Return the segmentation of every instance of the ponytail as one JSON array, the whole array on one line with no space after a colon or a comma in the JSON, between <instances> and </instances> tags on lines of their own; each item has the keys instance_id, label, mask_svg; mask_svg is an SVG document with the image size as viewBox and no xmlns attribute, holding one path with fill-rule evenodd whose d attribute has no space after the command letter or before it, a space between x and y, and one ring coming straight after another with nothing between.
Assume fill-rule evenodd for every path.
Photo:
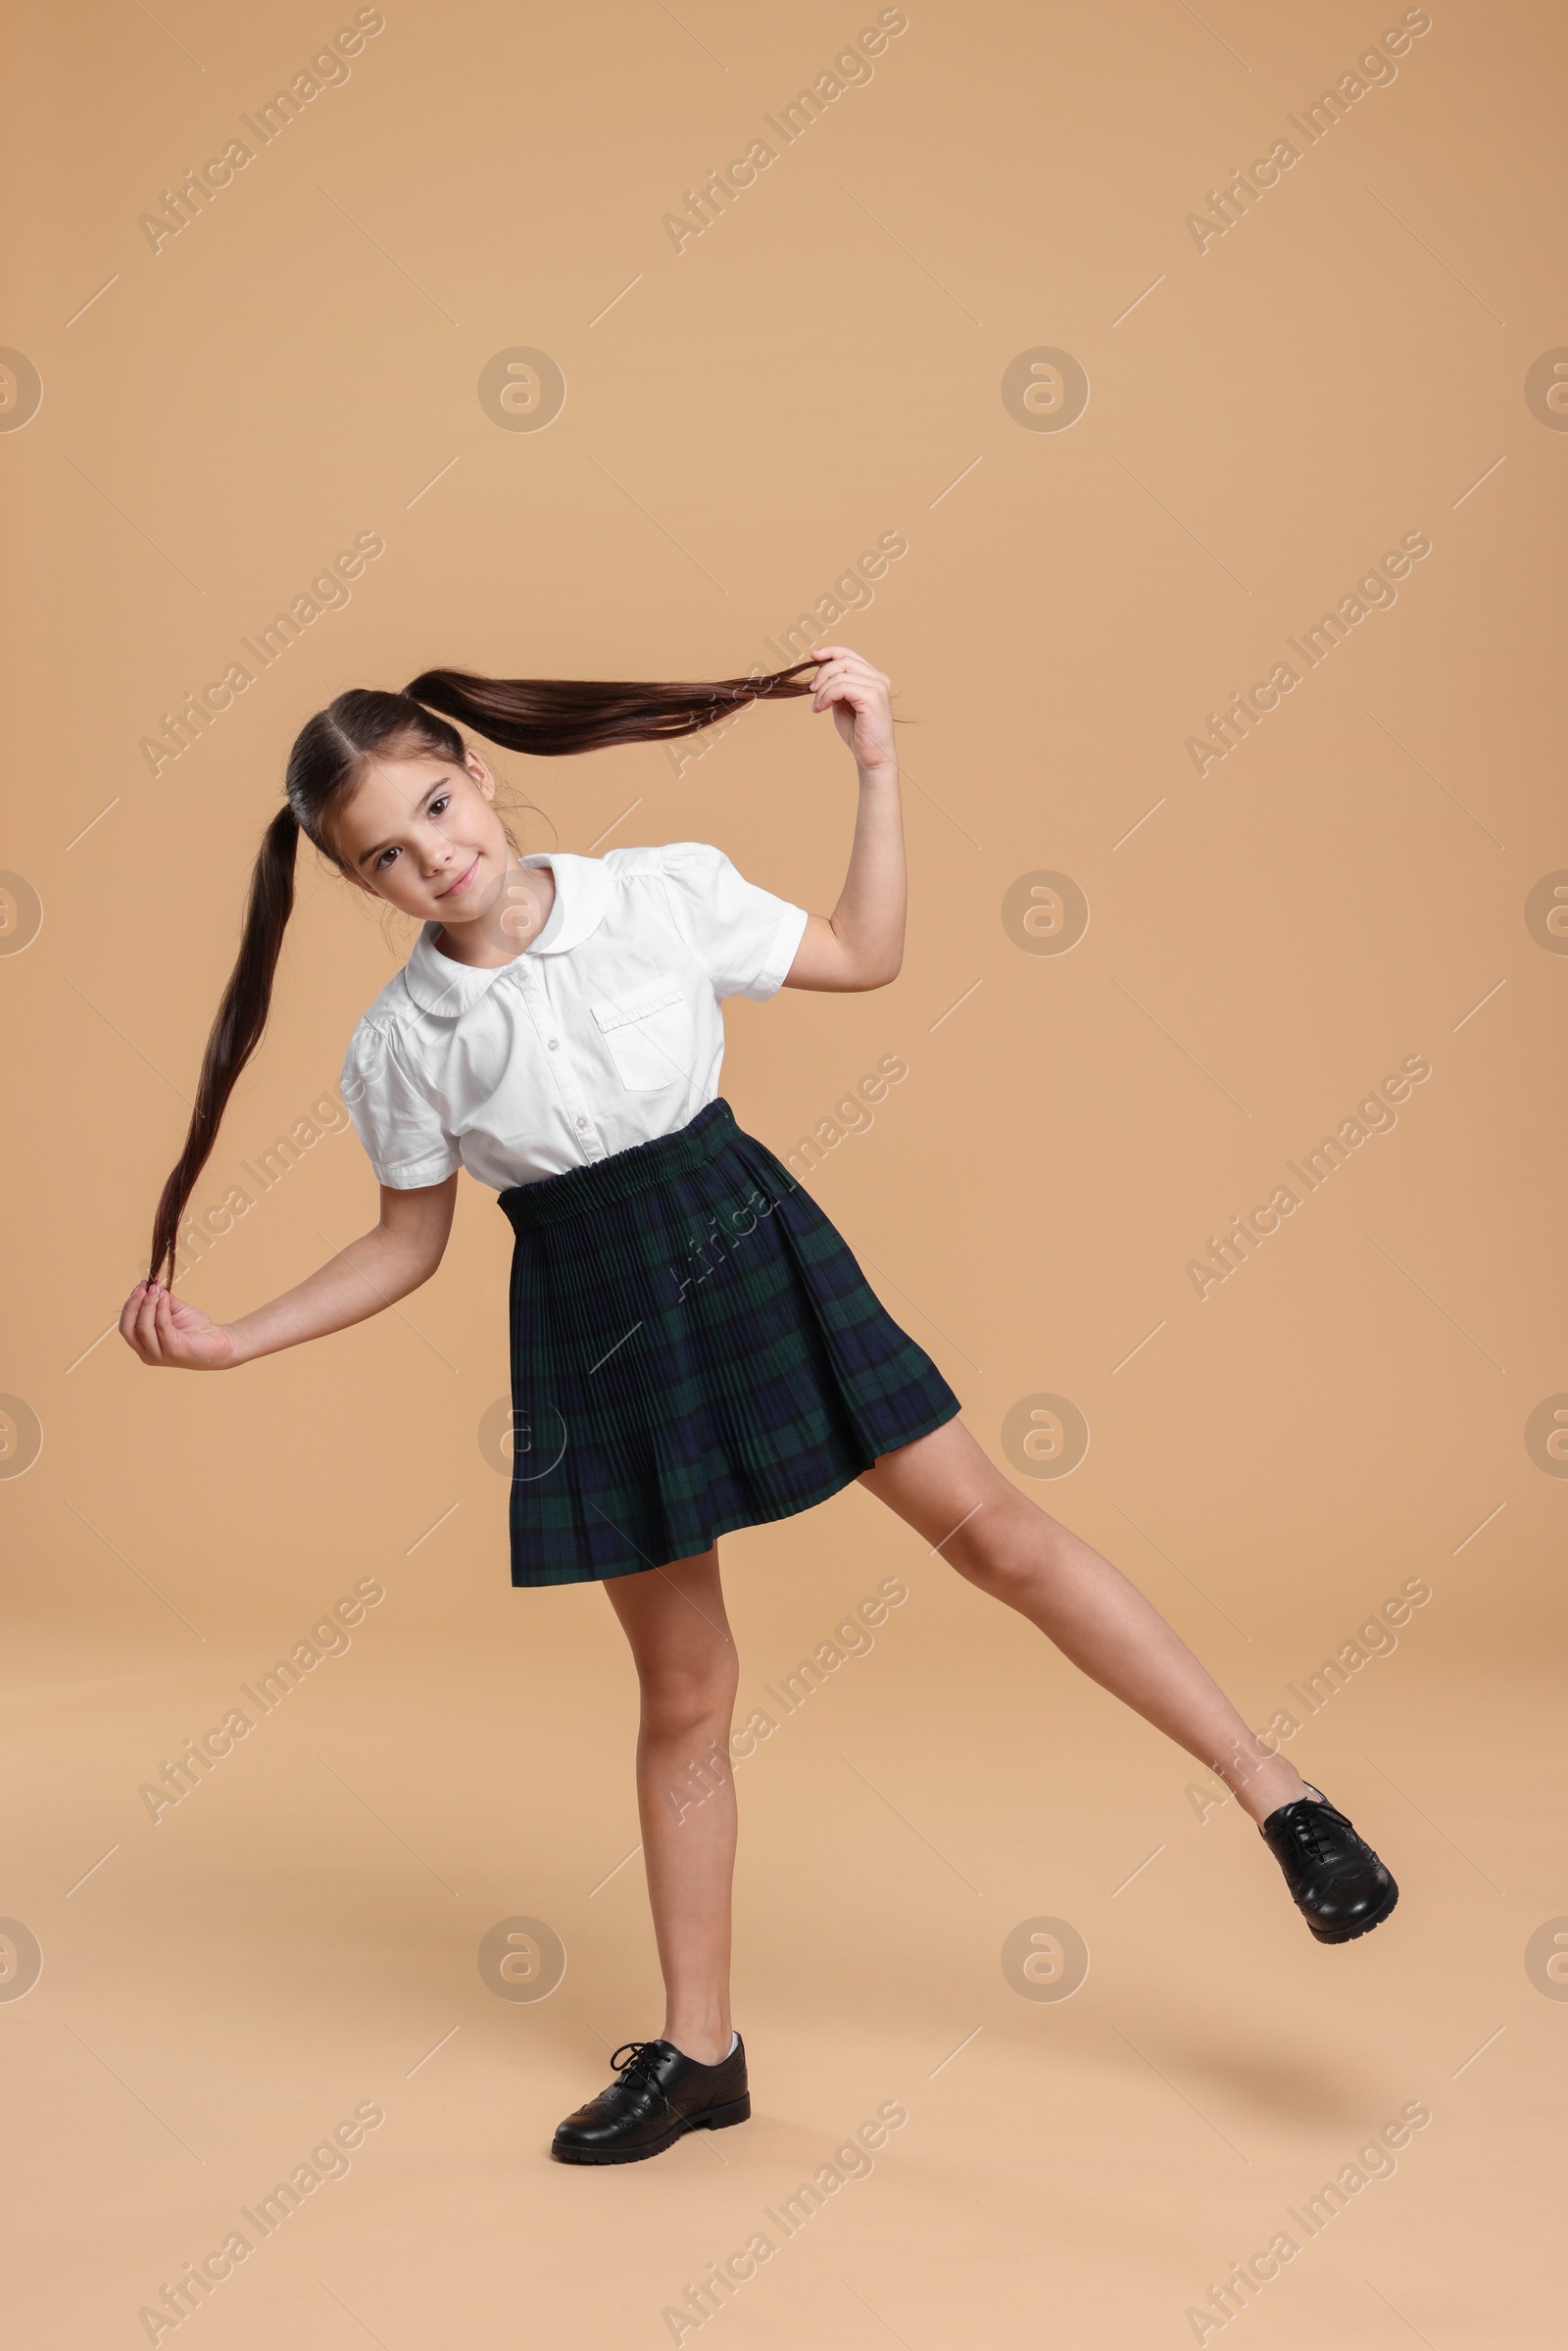
<instances>
[{"instance_id":1,"label":"ponytail","mask_svg":"<svg viewBox=\"0 0 1568 2351\"><path fill-rule=\"evenodd\" d=\"M267 827L254 869L238 957L212 1029L202 1065L185 1146L163 1190L154 1221L149 1280L172 1280L179 1226L195 1183L212 1152L219 1128L236 1081L259 1045L267 1023L274 973L293 903L299 824L291 806L284 804Z\"/></svg>"},{"instance_id":2,"label":"ponytail","mask_svg":"<svg viewBox=\"0 0 1568 2351\"><path fill-rule=\"evenodd\" d=\"M504 748L540 757L565 756L639 741L667 740L695 733L759 699L808 695L814 687L802 673L820 666L809 659L780 672L702 684L629 683L590 680L498 680L452 669L430 669L405 687L407 699L441 713Z\"/></svg>"},{"instance_id":3,"label":"ponytail","mask_svg":"<svg viewBox=\"0 0 1568 2351\"><path fill-rule=\"evenodd\" d=\"M563 680L494 680L448 668L423 671L402 694L353 688L307 721L290 752L284 804L267 828L254 870L239 955L209 1039L185 1147L162 1193L154 1224L149 1280L172 1279L180 1224L195 1184L210 1156L235 1082L260 1044L267 1022L274 973L293 902L299 834L332 857L331 816L357 783L367 760L396 751L463 763L466 748L459 724L505 748L542 757L564 756L631 742L665 740L692 734L760 699L808 696L819 661L812 657L783 670L703 685Z\"/></svg>"}]
</instances>

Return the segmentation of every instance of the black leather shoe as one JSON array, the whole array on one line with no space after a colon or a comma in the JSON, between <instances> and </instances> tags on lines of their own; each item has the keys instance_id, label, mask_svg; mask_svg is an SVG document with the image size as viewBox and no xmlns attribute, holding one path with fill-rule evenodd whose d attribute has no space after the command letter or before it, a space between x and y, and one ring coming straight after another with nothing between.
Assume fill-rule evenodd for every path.
<instances>
[{"instance_id":1,"label":"black leather shoe","mask_svg":"<svg viewBox=\"0 0 1568 2351\"><path fill-rule=\"evenodd\" d=\"M1316 1939L1338 1944L1370 1932L1391 1914L1398 1899L1398 1888L1390 1872L1346 1817L1317 1791L1275 1809L1259 1829L1280 1863L1292 1894Z\"/></svg>"},{"instance_id":2,"label":"black leather shoe","mask_svg":"<svg viewBox=\"0 0 1568 2351\"><path fill-rule=\"evenodd\" d=\"M628 2042L614 2052L611 2061L618 2079L558 2126L551 2151L556 2160L583 2164L626 2163L653 2157L690 2130L725 2128L749 2120L751 2109L744 2045L737 2036L735 2048L715 2065L701 2065L664 2039Z\"/></svg>"}]
</instances>

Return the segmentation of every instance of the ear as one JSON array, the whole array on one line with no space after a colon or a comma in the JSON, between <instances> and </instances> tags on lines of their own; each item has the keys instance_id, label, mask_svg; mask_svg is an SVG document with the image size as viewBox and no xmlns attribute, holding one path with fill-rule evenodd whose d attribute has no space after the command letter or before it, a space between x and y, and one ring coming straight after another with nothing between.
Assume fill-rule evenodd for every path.
<instances>
[{"instance_id":1,"label":"ear","mask_svg":"<svg viewBox=\"0 0 1568 2351\"><path fill-rule=\"evenodd\" d=\"M494 778L484 761L470 747L466 753L464 762L465 769L478 786L483 796L489 801L494 801L496 787Z\"/></svg>"}]
</instances>

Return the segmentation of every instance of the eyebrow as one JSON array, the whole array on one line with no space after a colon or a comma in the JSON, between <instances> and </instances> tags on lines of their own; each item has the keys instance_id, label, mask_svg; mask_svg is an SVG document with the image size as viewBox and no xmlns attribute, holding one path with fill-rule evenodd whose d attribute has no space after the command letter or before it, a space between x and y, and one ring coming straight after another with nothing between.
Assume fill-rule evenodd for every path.
<instances>
[{"instance_id":1,"label":"eyebrow","mask_svg":"<svg viewBox=\"0 0 1568 2351\"><path fill-rule=\"evenodd\" d=\"M433 797L448 784L448 779L442 776L433 783L415 808L413 814L418 814ZM382 840L365 851L356 862L356 869L362 867L366 861L393 844Z\"/></svg>"}]
</instances>

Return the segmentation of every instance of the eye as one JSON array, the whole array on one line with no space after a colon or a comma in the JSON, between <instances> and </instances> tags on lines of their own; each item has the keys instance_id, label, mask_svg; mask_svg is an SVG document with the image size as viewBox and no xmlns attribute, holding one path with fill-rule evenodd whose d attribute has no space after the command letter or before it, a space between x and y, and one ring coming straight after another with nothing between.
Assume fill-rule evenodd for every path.
<instances>
[{"instance_id":1,"label":"eye","mask_svg":"<svg viewBox=\"0 0 1568 2351\"><path fill-rule=\"evenodd\" d=\"M450 804L451 794L440 796L430 804L428 813L432 816L439 815Z\"/></svg>"},{"instance_id":2,"label":"eye","mask_svg":"<svg viewBox=\"0 0 1568 2351\"><path fill-rule=\"evenodd\" d=\"M374 871L382 871L387 865L400 852L395 848L388 848L376 858Z\"/></svg>"}]
</instances>

